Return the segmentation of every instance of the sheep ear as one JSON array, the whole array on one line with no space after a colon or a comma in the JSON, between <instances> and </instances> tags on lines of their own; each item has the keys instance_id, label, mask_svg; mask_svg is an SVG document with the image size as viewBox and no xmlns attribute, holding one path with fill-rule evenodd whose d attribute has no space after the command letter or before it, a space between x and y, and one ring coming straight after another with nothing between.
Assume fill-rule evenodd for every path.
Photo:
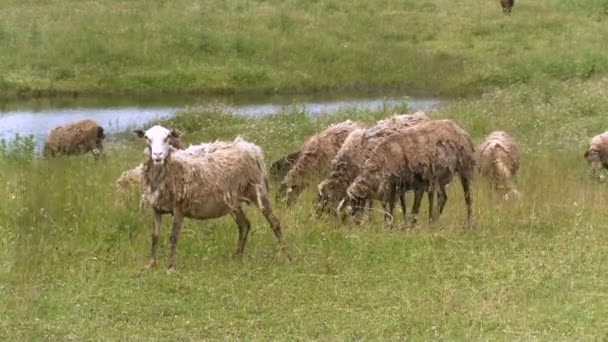
<instances>
[{"instance_id":1,"label":"sheep ear","mask_svg":"<svg viewBox=\"0 0 608 342\"><path fill-rule=\"evenodd\" d=\"M145 132L143 130L139 129L137 130L132 130L133 135L138 138L143 138L145 136Z\"/></svg>"},{"instance_id":2,"label":"sheep ear","mask_svg":"<svg viewBox=\"0 0 608 342\"><path fill-rule=\"evenodd\" d=\"M170 135L174 138L179 138L183 133L180 131L176 129L172 129L170 133Z\"/></svg>"}]
</instances>

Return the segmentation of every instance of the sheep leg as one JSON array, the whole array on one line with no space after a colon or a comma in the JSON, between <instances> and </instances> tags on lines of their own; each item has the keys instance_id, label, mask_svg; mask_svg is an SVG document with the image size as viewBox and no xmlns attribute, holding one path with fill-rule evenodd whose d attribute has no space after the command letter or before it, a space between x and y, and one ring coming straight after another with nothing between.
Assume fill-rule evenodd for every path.
<instances>
[{"instance_id":1,"label":"sheep leg","mask_svg":"<svg viewBox=\"0 0 608 342\"><path fill-rule=\"evenodd\" d=\"M239 234L236 252L235 251L234 258L240 258L243 254L248 235L250 228L250 222L247 218L242 210L239 206L238 209L233 212L232 215L237 225L239 230Z\"/></svg>"},{"instance_id":2,"label":"sheep leg","mask_svg":"<svg viewBox=\"0 0 608 342\"><path fill-rule=\"evenodd\" d=\"M438 212L437 216L440 216L443 210L448 198L445 186L443 186L439 188L438 197Z\"/></svg>"},{"instance_id":3,"label":"sheep leg","mask_svg":"<svg viewBox=\"0 0 608 342\"><path fill-rule=\"evenodd\" d=\"M471 229L472 207L472 201L471 188L470 179L469 179L465 177L461 176L461 183L463 188L465 199L467 215L467 223L466 227Z\"/></svg>"},{"instance_id":4,"label":"sheep leg","mask_svg":"<svg viewBox=\"0 0 608 342\"><path fill-rule=\"evenodd\" d=\"M407 211L406 198L406 194L403 190L400 195L400 204L404 219L404 222L407 222Z\"/></svg>"},{"instance_id":5,"label":"sheep leg","mask_svg":"<svg viewBox=\"0 0 608 342\"><path fill-rule=\"evenodd\" d=\"M412 214L411 223L412 225L416 224L417 220L417 216L419 212L421 204L422 199L424 194L424 190L422 189L418 189L414 191L414 201L412 209Z\"/></svg>"},{"instance_id":6,"label":"sheep leg","mask_svg":"<svg viewBox=\"0 0 608 342\"><path fill-rule=\"evenodd\" d=\"M428 211L429 217L429 223L433 223L435 220L435 210L434 203L435 191L436 191L434 187L433 187L427 192L428 196L428 201L429 207Z\"/></svg>"},{"instance_id":7,"label":"sheep leg","mask_svg":"<svg viewBox=\"0 0 608 342\"><path fill-rule=\"evenodd\" d=\"M155 210L154 209L153 214L154 223L153 221L153 230L151 238L151 254L149 262L146 268L151 268L155 266L157 262L157 256L156 258L157 250L157 245L159 237L160 229L162 222L162 213Z\"/></svg>"},{"instance_id":8,"label":"sheep leg","mask_svg":"<svg viewBox=\"0 0 608 342\"><path fill-rule=\"evenodd\" d=\"M262 207L260 208L264 216L271 227L272 230L278 241L280 250L282 253L286 253L286 248L285 243L283 239L280 221L278 219L274 214L271 208L269 200L267 196L261 196L260 200Z\"/></svg>"},{"instance_id":9,"label":"sheep leg","mask_svg":"<svg viewBox=\"0 0 608 342\"><path fill-rule=\"evenodd\" d=\"M387 192L384 197L383 203L384 209L384 224L385 228L389 228L392 224L393 218L393 213L395 202L396 192L394 188L393 189L387 190Z\"/></svg>"},{"instance_id":10,"label":"sheep leg","mask_svg":"<svg viewBox=\"0 0 608 342\"><path fill-rule=\"evenodd\" d=\"M178 237L180 232L182 223L184 218L183 214L180 209L175 208L173 212L173 224L172 231L170 239L171 245L171 260L167 272L170 273L174 272L176 268L176 254Z\"/></svg>"}]
</instances>

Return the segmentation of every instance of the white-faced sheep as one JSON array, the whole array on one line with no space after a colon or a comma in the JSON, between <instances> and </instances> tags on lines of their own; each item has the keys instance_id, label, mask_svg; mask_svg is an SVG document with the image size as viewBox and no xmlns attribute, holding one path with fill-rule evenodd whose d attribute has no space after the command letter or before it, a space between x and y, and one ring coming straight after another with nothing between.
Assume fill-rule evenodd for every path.
<instances>
[{"instance_id":1,"label":"white-faced sheep","mask_svg":"<svg viewBox=\"0 0 608 342\"><path fill-rule=\"evenodd\" d=\"M393 134L401 130L430 120L423 112L417 112L413 114L394 115L377 123L376 125L368 129L363 128L354 130L347 138L331 163L330 175L318 185L318 194L315 205L318 212L331 211L335 210L338 204L346 195L346 191L350 183L355 179L364 163L370 156L377 144L388 136ZM405 192L400 198L401 202L401 206L405 214Z\"/></svg>"},{"instance_id":2,"label":"white-faced sheep","mask_svg":"<svg viewBox=\"0 0 608 342\"><path fill-rule=\"evenodd\" d=\"M608 131L595 136L590 140L590 141L584 155L588 165L588 175L591 177L596 177L600 168L608 169ZM599 179L603 179L603 177L600 173Z\"/></svg>"},{"instance_id":3,"label":"white-faced sheep","mask_svg":"<svg viewBox=\"0 0 608 342\"><path fill-rule=\"evenodd\" d=\"M476 163L478 172L490 181L497 190L504 191L504 195L506 199L512 196L517 196L518 192L514 182L514 178L519 168L520 163L519 150L518 146L513 138L507 133L503 131L496 131L489 134L483 142L478 147L476 151Z\"/></svg>"},{"instance_id":4,"label":"white-faced sheep","mask_svg":"<svg viewBox=\"0 0 608 342\"><path fill-rule=\"evenodd\" d=\"M116 189L123 189L128 188L132 186L141 186L141 177L143 170L143 164L139 164L138 166L129 170L123 172L116 181L115 184ZM170 146L176 149L180 149L181 150L185 148L185 144L182 139L183 135L180 131L173 129L168 141ZM185 150L191 152L200 149L208 149L206 145L210 144L203 144L199 145L192 145Z\"/></svg>"},{"instance_id":5,"label":"white-faced sheep","mask_svg":"<svg viewBox=\"0 0 608 342\"><path fill-rule=\"evenodd\" d=\"M174 271L176 266L176 249L178 237L184 217L202 220L221 217L230 214L236 222L239 230L239 236L235 256L242 256L250 227L250 223L242 209L243 203L252 203L259 208L269 223L279 243L281 251L285 250L280 223L272 211L268 195L268 182L261 148L240 138L233 140L231 148L224 148L198 157L188 153L171 148L168 142L171 131L161 126L154 126L146 131L138 130L133 132L138 136L146 139L147 145L143 167L142 189L144 205L152 208L154 221L150 262L149 267L156 265L156 249L163 214L173 214L173 227L171 235L171 258L168 271Z\"/></svg>"},{"instance_id":6,"label":"white-faced sheep","mask_svg":"<svg viewBox=\"0 0 608 342\"><path fill-rule=\"evenodd\" d=\"M99 157L103 150L102 142L105 137L104 130L99 124L92 120L85 119L73 122L60 126L56 127L50 131L46 139L43 149L43 156L47 158L63 154L65 155L86 153L91 151L95 159Z\"/></svg>"},{"instance_id":7,"label":"white-faced sheep","mask_svg":"<svg viewBox=\"0 0 608 342\"><path fill-rule=\"evenodd\" d=\"M281 184L279 191L279 195L287 195L286 199L288 204L292 203L307 184L311 177L326 175L329 170L331 160L333 159L347 137L353 130L364 127L361 124L349 120L335 124L309 138L302 146L298 157L291 168L287 173Z\"/></svg>"},{"instance_id":8,"label":"white-faced sheep","mask_svg":"<svg viewBox=\"0 0 608 342\"><path fill-rule=\"evenodd\" d=\"M425 122L403 130L386 138L376 146L360 173L347 190L347 195L339 206L339 210L346 209L347 213L356 215L362 207L362 203L372 194L383 198L384 207L388 217L392 217L392 212L396 196L400 192L413 189L416 195L413 211L414 218L418 212L422 195L427 190L429 199L429 221L433 222L439 217L447 200L446 186L450 183L454 174L459 174L463 188L467 212L467 225L470 226L472 211L471 184L475 166L473 145L468 134L451 120L438 120ZM435 192L438 192L438 208L436 211L433 204Z\"/></svg>"}]
</instances>

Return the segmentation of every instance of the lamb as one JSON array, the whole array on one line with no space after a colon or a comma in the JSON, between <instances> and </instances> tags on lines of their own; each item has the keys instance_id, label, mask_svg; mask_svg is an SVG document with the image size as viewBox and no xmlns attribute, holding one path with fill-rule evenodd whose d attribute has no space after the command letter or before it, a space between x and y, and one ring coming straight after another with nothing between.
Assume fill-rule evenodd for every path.
<instances>
[{"instance_id":1,"label":"lamb","mask_svg":"<svg viewBox=\"0 0 608 342\"><path fill-rule=\"evenodd\" d=\"M299 156L301 150L297 150L297 151L290 153L287 155L280 158L272 163L269 172L272 176L279 180L282 180L293 165Z\"/></svg>"},{"instance_id":2,"label":"lamb","mask_svg":"<svg viewBox=\"0 0 608 342\"><path fill-rule=\"evenodd\" d=\"M56 127L50 131L46 139L43 149L43 157L48 158L63 154L68 155L91 152L96 159L100 157L103 149L102 142L105 137L104 130L99 124L92 120L86 119L69 123L62 126Z\"/></svg>"},{"instance_id":3,"label":"lamb","mask_svg":"<svg viewBox=\"0 0 608 342\"><path fill-rule=\"evenodd\" d=\"M512 8L514 5L514 0L500 0L501 5L503 13L507 15L510 15Z\"/></svg>"},{"instance_id":4,"label":"lamb","mask_svg":"<svg viewBox=\"0 0 608 342\"><path fill-rule=\"evenodd\" d=\"M344 142L331 164L331 168L329 176L318 185L318 194L315 205L318 213L329 211L333 211L341 200L346 196L346 191L350 183L355 179L364 163L370 156L373 150L379 142L388 136L401 130L430 120L423 112L420 111L413 114L408 114L394 115L377 123L376 125L368 129L361 128L353 131ZM405 192L401 197L401 206L405 214Z\"/></svg>"},{"instance_id":5,"label":"lamb","mask_svg":"<svg viewBox=\"0 0 608 342\"><path fill-rule=\"evenodd\" d=\"M299 156L291 168L287 173L281 184L279 191L279 195L286 195L286 200L288 205L292 204L300 193L306 186L309 179L315 175L324 175L328 170L331 162L347 137L353 130L364 127L363 125L349 120L335 124L309 138L301 147Z\"/></svg>"},{"instance_id":6,"label":"lamb","mask_svg":"<svg viewBox=\"0 0 608 342\"><path fill-rule=\"evenodd\" d=\"M591 177L596 177L598 173L598 169L608 169L608 131L595 136L591 139L585 152L584 157L588 164L588 175ZM603 180L603 175L599 175L600 180Z\"/></svg>"},{"instance_id":7,"label":"lamb","mask_svg":"<svg viewBox=\"0 0 608 342\"><path fill-rule=\"evenodd\" d=\"M512 196L519 196L513 179L518 171L520 163L519 152L519 148L514 139L507 133L503 131L496 131L489 134L483 142L478 147L476 153L476 161L478 173L487 178L494 186L498 190L504 190L504 196L507 200Z\"/></svg>"},{"instance_id":8,"label":"lamb","mask_svg":"<svg viewBox=\"0 0 608 342\"><path fill-rule=\"evenodd\" d=\"M147 145L143 167L142 188L144 205L152 208L154 221L150 259L148 267L156 266L156 250L163 214L173 214L173 227L171 235L171 258L168 269L169 273L176 270L176 247L179 234L184 217L202 220L221 217L229 214L234 218L239 230L239 235L235 257L242 256L250 227L250 223L243 211L242 203L254 203L261 211L270 225L278 241L281 252L285 252L285 246L279 221L271 209L268 193L268 182L261 148L238 137L231 143L231 147L219 149L201 156L173 149L168 143L168 139L174 132L157 125L145 131L139 130L133 131L137 136L146 139Z\"/></svg>"},{"instance_id":9,"label":"lamb","mask_svg":"<svg viewBox=\"0 0 608 342\"><path fill-rule=\"evenodd\" d=\"M464 191L467 213L467 227L471 224L472 207L471 184L475 166L473 145L469 136L463 129L450 120L438 120L425 122L401 131L386 138L376 146L370 157L365 163L359 175L347 189L347 195L339 205L338 210L346 209L347 214L356 215L361 208L361 203L372 194L383 199L383 203L386 214L385 223L391 218L396 195L408 189L413 189L416 195L412 214L417 216L423 192L428 192L429 204L429 221L434 223L439 217L447 200L446 186L450 183L454 174L458 173ZM433 203L436 191L438 194L438 210L435 210Z\"/></svg>"}]
</instances>

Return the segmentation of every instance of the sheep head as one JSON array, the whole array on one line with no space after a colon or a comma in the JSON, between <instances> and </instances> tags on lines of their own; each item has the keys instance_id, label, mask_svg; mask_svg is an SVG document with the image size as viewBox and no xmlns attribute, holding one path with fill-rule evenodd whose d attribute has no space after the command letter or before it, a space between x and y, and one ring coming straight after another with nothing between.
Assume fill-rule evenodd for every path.
<instances>
[{"instance_id":1,"label":"sheep head","mask_svg":"<svg viewBox=\"0 0 608 342\"><path fill-rule=\"evenodd\" d=\"M170 130L159 125L155 125L144 132L143 130L134 130L133 133L139 138L145 138L147 145L145 152L148 157L153 161L154 165L162 165L167 161L171 154L172 148L171 144L172 140L177 139L181 136L181 132L174 130Z\"/></svg>"}]
</instances>

